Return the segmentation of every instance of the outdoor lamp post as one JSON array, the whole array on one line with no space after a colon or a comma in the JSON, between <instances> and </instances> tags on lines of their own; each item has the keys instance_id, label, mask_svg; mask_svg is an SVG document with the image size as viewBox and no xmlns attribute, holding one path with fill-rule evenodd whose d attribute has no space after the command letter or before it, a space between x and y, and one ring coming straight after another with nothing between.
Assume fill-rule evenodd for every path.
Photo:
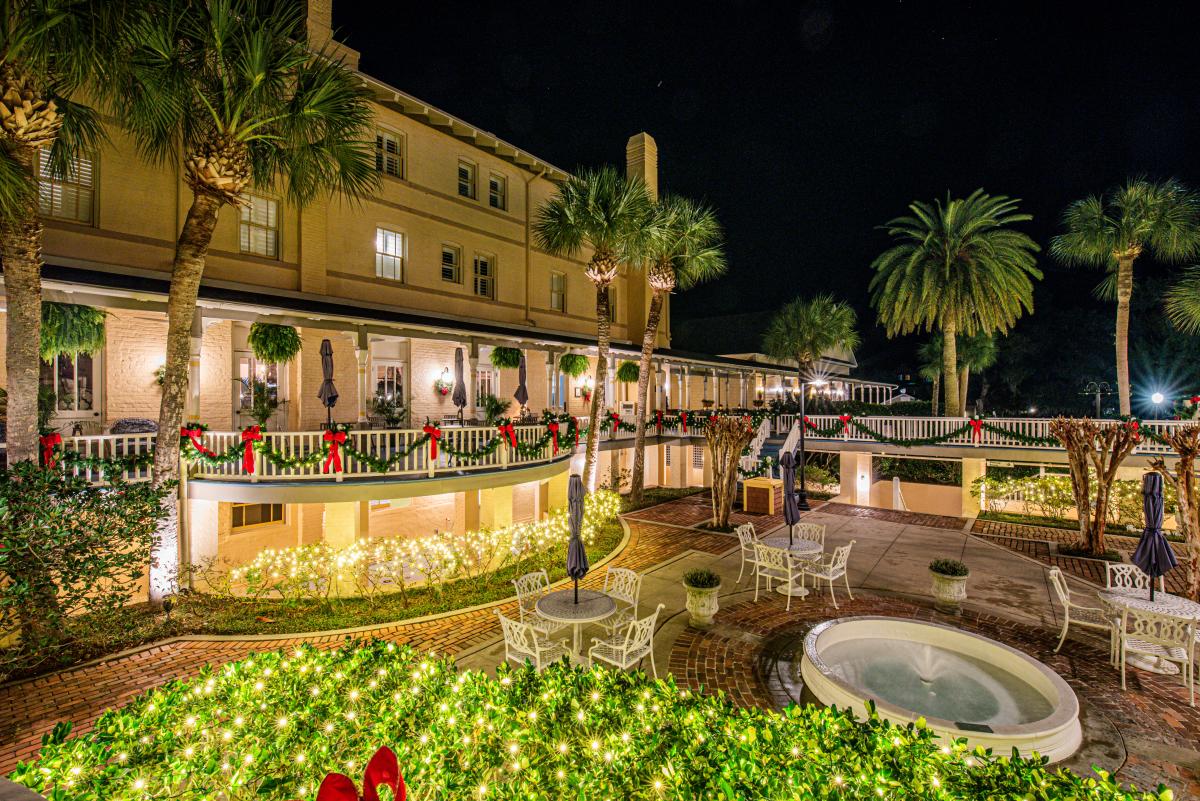
<instances>
[{"instance_id":1,"label":"outdoor lamp post","mask_svg":"<svg viewBox=\"0 0 1200 801\"><path fill-rule=\"evenodd\" d=\"M806 396L806 383L802 377L799 382L800 392L799 418L800 430L798 463L800 475L799 489L797 493L797 504L800 511L810 511L810 506L807 498L805 468L806 416L805 408Z\"/></svg>"}]
</instances>

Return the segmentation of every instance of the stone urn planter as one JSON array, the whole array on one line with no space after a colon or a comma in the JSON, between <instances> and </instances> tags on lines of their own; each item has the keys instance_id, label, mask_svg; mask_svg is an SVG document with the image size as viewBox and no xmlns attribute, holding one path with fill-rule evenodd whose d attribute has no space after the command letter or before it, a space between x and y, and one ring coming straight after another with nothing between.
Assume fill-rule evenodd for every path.
<instances>
[{"instance_id":1,"label":"stone urn planter","mask_svg":"<svg viewBox=\"0 0 1200 801\"><path fill-rule=\"evenodd\" d=\"M969 577L969 570L965 564L960 561L951 559L937 559L929 565L935 609L943 613L956 614L961 613L961 604L967 597L967 581Z\"/></svg>"},{"instance_id":2,"label":"stone urn planter","mask_svg":"<svg viewBox=\"0 0 1200 801\"><path fill-rule=\"evenodd\" d=\"M709 569L695 569L687 572L682 579L686 594L686 607L690 615L689 623L692 627L706 629L712 627L718 608L718 597L721 586L720 577Z\"/></svg>"}]
</instances>

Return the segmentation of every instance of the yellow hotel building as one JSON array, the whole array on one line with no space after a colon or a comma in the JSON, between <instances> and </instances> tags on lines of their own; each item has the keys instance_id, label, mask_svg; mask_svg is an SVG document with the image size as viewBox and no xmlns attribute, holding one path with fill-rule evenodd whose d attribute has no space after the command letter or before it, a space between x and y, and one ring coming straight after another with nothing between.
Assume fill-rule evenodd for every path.
<instances>
[{"instance_id":1,"label":"yellow hotel building","mask_svg":"<svg viewBox=\"0 0 1200 801\"><path fill-rule=\"evenodd\" d=\"M483 417L477 399L486 393L510 400L517 385L517 371L493 369L487 357L494 346L520 347L526 355L530 414L552 409L584 417L589 376L572 379L557 371L560 355L579 352L594 362L594 290L583 274L584 261L554 258L531 243L531 219L568 173L415 97L363 74L375 103L377 164L383 180L377 194L353 206L336 197L298 209L269 194L255 193L243 209L223 208L212 244L193 329L191 386L186 419L208 424L210 446L230 441L247 425L254 378L268 383L280 406L267 426L278 447L319 447L327 412L316 395L322 379L320 345L330 340L340 396L333 419L356 427L369 448L410 441L428 420L446 422L448 437L458 410L433 384L453 373L456 350L462 349L468 394L462 438L495 434L468 424ZM104 350L43 364L43 382L58 394L54 426L80 451L110 456L148 447L153 436L120 433L158 416L160 395L155 372L164 364L165 307L173 248L191 196L176 171L146 165L120 130L112 126L107 144L78 165L70 181L42 180L40 196L45 222L45 299L98 306L108 312ZM337 477L314 471L194 471L187 485L183 560L247 561L263 547L491 525L533 518L563 503L571 457L566 448L555 458L510 464L505 451L481 466L417 459L384 476L351 468ZM790 368L751 354L726 357L679 352L670 348L668 304L652 373L651 408L747 407L791 386ZM674 430L649 439L647 484L679 486L704 483L708 470L703 440ZM637 359L649 290L640 272L626 272L614 285L614 360ZM248 327L257 320L295 326L302 336L302 353L288 364L259 364L247 344ZM639 132L626 143L626 169L657 191L657 150L653 137ZM408 408L408 430L384 435L369 402L379 393L397 399ZM632 462L631 437L602 442L600 478ZM309 2L309 30L315 42L330 39L330 0ZM890 398L891 385L841 379L838 390L869 401ZM610 409L631 418L635 385L609 384ZM832 376L846 376L853 360L831 357L825 367ZM357 53L343 47L348 63L357 68Z\"/></svg>"}]
</instances>

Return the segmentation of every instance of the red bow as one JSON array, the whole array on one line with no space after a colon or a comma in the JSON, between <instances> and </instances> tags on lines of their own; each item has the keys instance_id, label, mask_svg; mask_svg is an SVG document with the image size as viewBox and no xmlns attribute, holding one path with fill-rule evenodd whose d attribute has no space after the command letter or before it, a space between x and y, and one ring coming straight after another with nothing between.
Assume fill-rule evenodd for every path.
<instances>
[{"instance_id":1,"label":"red bow","mask_svg":"<svg viewBox=\"0 0 1200 801\"><path fill-rule=\"evenodd\" d=\"M681 411L679 416L682 427L682 433L687 434L688 432L688 426L687 424L688 420L688 416L686 411Z\"/></svg>"},{"instance_id":2,"label":"red bow","mask_svg":"<svg viewBox=\"0 0 1200 801\"><path fill-rule=\"evenodd\" d=\"M973 430L973 439L976 441L981 441L981 433L983 421L981 419L973 418L968 421Z\"/></svg>"},{"instance_id":3,"label":"red bow","mask_svg":"<svg viewBox=\"0 0 1200 801\"><path fill-rule=\"evenodd\" d=\"M1140 437L1139 422L1136 420L1128 420L1127 425L1134 435L1136 440L1140 441Z\"/></svg>"},{"instance_id":4,"label":"red bow","mask_svg":"<svg viewBox=\"0 0 1200 801\"><path fill-rule=\"evenodd\" d=\"M423 426L423 433L429 436L429 459L434 462L438 457L438 443L442 435L441 430L436 426L428 423Z\"/></svg>"},{"instance_id":5,"label":"red bow","mask_svg":"<svg viewBox=\"0 0 1200 801\"><path fill-rule=\"evenodd\" d=\"M573 415L571 419L574 427L575 437L574 436L575 441L575 448L578 448L580 431L579 430L578 419L575 417Z\"/></svg>"},{"instance_id":6,"label":"red bow","mask_svg":"<svg viewBox=\"0 0 1200 801\"><path fill-rule=\"evenodd\" d=\"M381 747L369 761L364 772L362 793L361 797L362 801L379 801L378 787L382 785L391 788L393 801L406 801L406 787L398 765L398 761L393 751L386 747ZM322 782L316 797L316 801L359 801L360 797L352 779L340 773L329 773Z\"/></svg>"},{"instance_id":7,"label":"red bow","mask_svg":"<svg viewBox=\"0 0 1200 801\"><path fill-rule=\"evenodd\" d=\"M42 447L42 456L45 467L53 469L56 465L56 461L54 457L54 448L62 443L62 436L57 431L49 434L40 436L39 440Z\"/></svg>"},{"instance_id":8,"label":"red bow","mask_svg":"<svg viewBox=\"0 0 1200 801\"><path fill-rule=\"evenodd\" d=\"M194 449L205 456L214 457L215 453L202 444L201 438L204 430L198 427L185 426L180 428L181 437L187 438L190 442Z\"/></svg>"},{"instance_id":9,"label":"red bow","mask_svg":"<svg viewBox=\"0 0 1200 801\"><path fill-rule=\"evenodd\" d=\"M1194 405L1200 402L1200 395L1194 395L1189 399L1190 403Z\"/></svg>"},{"instance_id":10,"label":"red bow","mask_svg":"<svg viewBox=\"0 0 1200 801\"><path fill-rule=\"evenodd\" d=\"M559 428L559 422L555 421L549 423L547 427L552 435L553 451L553 455L556 456L559 448L558 440Z\"/></svg>"},{"instance_id":11,"label":"red bow","mask_svg":"<svg viewBox=\"0 0 1200 801\"><path fill-rule=\"evenodd\" d=\"M839 415L839 420L843 423L844 429L844 433L848 433L848 425L851 419L852 419L852 415L848 414Z\"/></svg>"},{"instance_id":12,"label":"red bow","mask_svg":"<svg viewBox=\"0 0 1200 801\"><path fill-rule=\"evenodd\" d=\"M517 444L514 425L510 423L498 425L498 429L502 440L507 439L512 447L515 448Z\"/></svg>"},{"instance_id":13,"label":"red bow","mask_svg":"<svg viewBox=\"0 0 1200 801\"><path fill-rule=\"evenodd\" d=\"M323 466L323 472L328 473L332 464L334 472L342 473L343 469L340 453L340 446L346 442L347 437L345 431L338 431L336 432L327 430L323 436L323 440L329 443L329 452Z\"/></svg>"},{"instance_id":14,"label":"red bow","mask_svg":"<svg viewBox=\"0 0 1200 801\"><path fill-rule=\"evenodd\" d=\"M663 424L663 416L661 410L656 410L656 428L658 435L662 436L661 435Z\"/></svg>"},{"instance_id":15,"label":"red bow","mask_svg":"<svg viewBox=\"0 0 1200 801\"><path fill-rule=\"evenodd\" d=\"M804 425L811 429L816 430L816 426L811 421L806 414L803 418Z\"/></svg>"},{"instance_id":16,"label":"red bow","mask_svg":"<svg viewBox=\"0 0 1200 801\"><path fill-rule=\"evenodd\" d=\"M260 426L254 425L242 431L240 437L243 447L243 468L246 473L250 474L254 474L255 470L255 462L254 451L252 443L256 441L262 441L262 435Z\"/></svg>"},{"instance_id":17,"label":"red bow","mask_svg":"<svg viewBox=\"0 0 1200 801\"><path fill-rule=\"evenodd\" d=\"M611 413L610 417L612 425L612 432L614 436L618 429L620 423L620 419L618 413Z\"/></svg>"}]
</instances>

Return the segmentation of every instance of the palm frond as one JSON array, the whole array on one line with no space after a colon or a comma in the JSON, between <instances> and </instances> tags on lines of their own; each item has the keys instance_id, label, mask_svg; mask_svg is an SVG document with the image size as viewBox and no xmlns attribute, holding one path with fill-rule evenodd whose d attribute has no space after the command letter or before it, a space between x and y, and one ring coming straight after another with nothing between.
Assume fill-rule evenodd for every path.
<instances>
[{"instance_id":1,"label":"palm frond","mask_svg":"<svg viewBox=\"0 0 1200 801\"><path fill-rule=\"evenodd\" d=\"M582 169L561 185L556 193L539 207L533 227L535 240L539 247L554 255L573 257L586 247L624 261L638 263L644 259L658 232L654 217L654 207L643 181L627 179L610 165L596 169Z\"/></svg>"},{"instance_id":2,"label":"palm frond","mask_svg":"<svg viewBox=\"0 0 1200 801\"><path fill-rule=\"evenodd\" d=\"M1166 315L1176 328L1188 334L1200 334L1200 266L1193 265L1186 268L1183 277L1167 291L1165 298Z\"/></svg>"},{"instance_id":3,"label":"palm frond","mask_svg":"<svg viewBox=\"0 0 1200 801\"><path fill-rule=\"evenodd\" d=\"M687 290L698 284L721 277L727 270L722 228L711 208L679 196L667 196L660 201L655 212L655 226L648 237L645 255L649 260L668 266L674 271L676 289Z\"/></svg>"},{"instance_id":4,"label":"palm frond","mask_svg":"<svg viewBox=\"0 0 1200 801\"><path fill-rule=\"evenodd\" d=\"M0 142L0 221L10 221L26 217L30 212L35 194L33 183L21 164L12 157L6 143Z\"/></svg>"},{"instance_id":5,"label":"palm frond","mask_svg":"<svg viewBox=\"0 0 1200 801\"><path fill-rule=\"evenodd\" d=\"M772 319L763 338L764 352L775 358L796 360L802 368L809 367L825 355L839 348L852 352L861 343L857 328L857 315L847 303L835 299L830 295L820 295L811 299L796 298L783 307Z\"/></svg>"}]
</instances>

